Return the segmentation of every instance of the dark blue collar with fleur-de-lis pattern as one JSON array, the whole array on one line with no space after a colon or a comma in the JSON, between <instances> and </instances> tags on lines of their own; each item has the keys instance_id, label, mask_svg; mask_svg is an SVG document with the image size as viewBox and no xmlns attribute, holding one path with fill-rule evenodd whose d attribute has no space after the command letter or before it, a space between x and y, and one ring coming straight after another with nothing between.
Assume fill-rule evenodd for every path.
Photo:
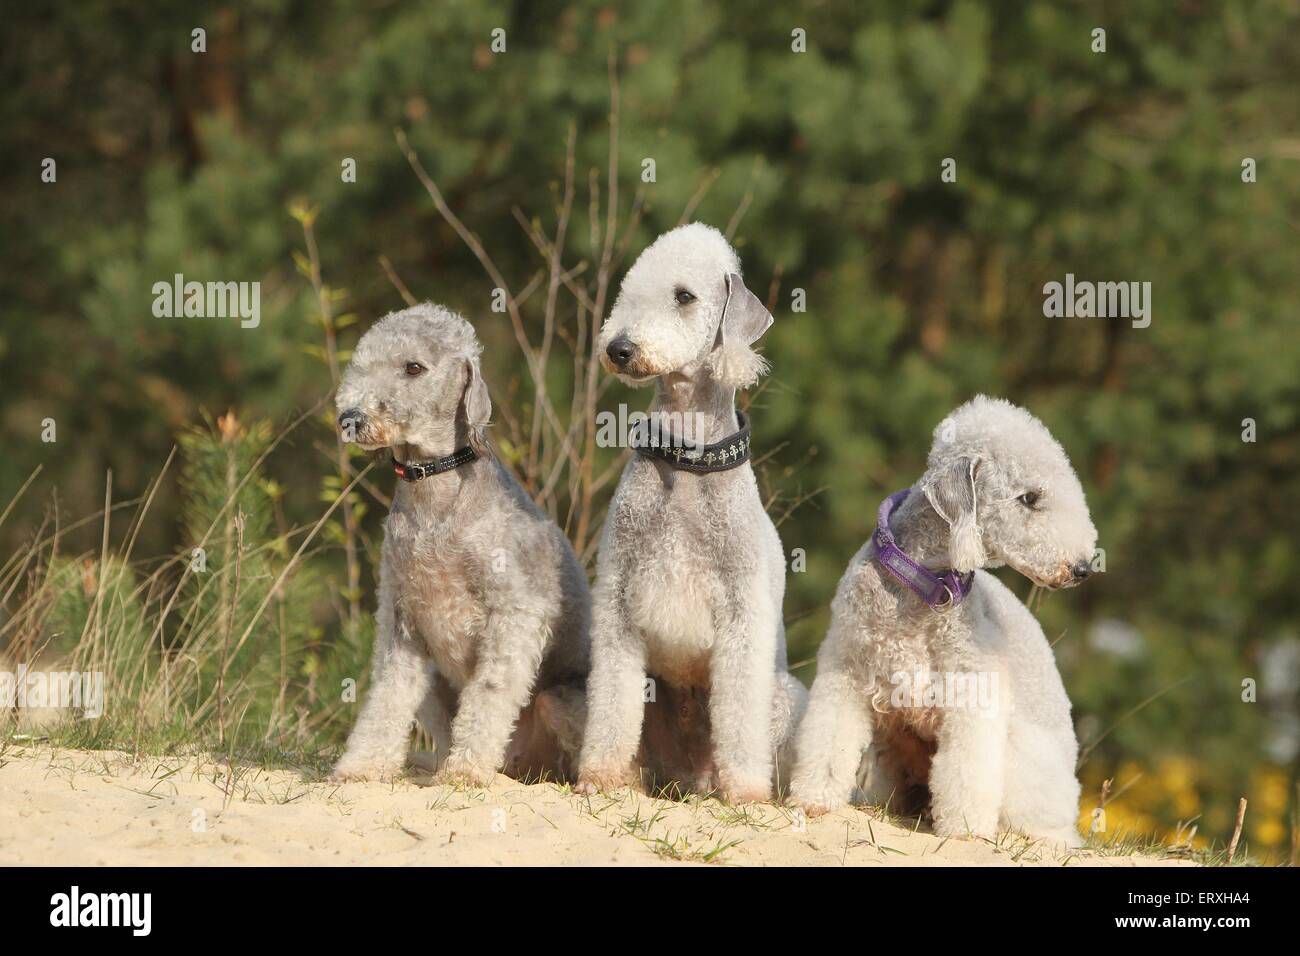
<instances>
[{"instance_id":1,"label":"dark blue collar with fleur-de-lis pattern","mask_svg":"<svg viewBox=\"0 0 1300 956\"><path fill-rule=\"evenodd\" d=\"M749 420L745 413L737 409L736 414L739 425L738 431L720 441L705 445L686 445L673 440L670 435L666 441L648 436L641 444L632 444L638 454L663 461L673 468L696 473L708 473L730 470L750 460L751 454L751 429Z\"/></svg>"}]
</instances>

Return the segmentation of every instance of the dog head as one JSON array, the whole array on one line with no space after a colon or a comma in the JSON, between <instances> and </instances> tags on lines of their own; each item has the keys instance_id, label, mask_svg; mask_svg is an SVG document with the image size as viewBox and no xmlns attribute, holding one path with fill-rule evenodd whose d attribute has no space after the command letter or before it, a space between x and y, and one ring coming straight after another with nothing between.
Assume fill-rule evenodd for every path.
<instances>
[{"instance_id":1,"label":"dog head","mask_svg":"<svg viewBox=\"0 0 1300 956\"><path fill-rule=\"evenodd\" d=\"M343 437L369 450L404 444L430 449L452 449L459 423L467 431L471 446L482 455L486 450L484 431L490 420L491 403L480 372L479 357L481 349L472 327L464 318L442 307L427 303L385 316L360 338L335 396Z\"/></svg>"},{"instance_id":2,"label":"dog head","mask_svg":"<svg viewBox=\"0 0 1300 956\"><path fill-rule=\"evenodd\" d=\"M605 368L629 384L643 385L661 376L677 373L692 378L704 371L726 387L743 389L755 383L768 366L751 347L774 321L764 305L743 284L738 257L720 231L699 222L667 231L643 251L624 278L615 304L601 330L598 347Z\"/></svg>"},{"instance_id":3,"label":"dog head","mask_svg":"<svg viewBox=\"0 0 1300 956\"><path fill-rule=\"evenodd\" d=\"M936 427L927 469L919 487L949 528L949 559L954 570L963 572L986 566L1008 565L1042 587L1057 588L1078 585L1091 571L1097 536L1081 484L1064 451L1040 421L1025 410L1001 399L979 396L954 411Z\"/></svg>"}]
</instances>

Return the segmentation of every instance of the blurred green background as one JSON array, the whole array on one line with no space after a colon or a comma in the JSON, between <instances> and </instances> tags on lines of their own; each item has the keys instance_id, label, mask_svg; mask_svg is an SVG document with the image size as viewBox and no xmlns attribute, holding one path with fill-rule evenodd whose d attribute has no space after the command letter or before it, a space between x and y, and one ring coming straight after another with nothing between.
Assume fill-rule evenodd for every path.
<instances>
[{"instance_id":1,"label":"blurred green background","mask_svg":"<svg viewBox=\"0 0 1300 956\"><path fill-rule=\"evenodd\" d=\"M0 530L6 555L31 537L55 492L66 514L86 515L102 505L107 467L118 498L142 493L185 428L224 411L281 425L328 393L316 298L292 260L305 244L291 202L315 204L322 271L359 322L338 332L344 349L371 320L403 304L378 259L383 255L414 294L462 310L479 328L498 411L531 417L531 388L505 316L490 311L491 281L431 203L393 139L400 126L458 215L520 286L545 264L511 212L515 206L553 233L570 124L576 129L577 202L567 265L592 257L587 219L589 174L607 190L611 52L619 85L619 216L627 223L646 157L656 161L622 269L698 195L694 217L734 231L750 287L773 298L775 322L764 343L774 374L751 407L764 487L774 495L786 549L804 549L807 569L788 578L791 654L806 682L839 574L872 527L879 498L920 475L932 428L950 408L979 391L1006 396L1038 413L1068 450L1089 494L1107 572L1037 607L1065 676L1083 746L1100 738L1081 770L1088 806L1113 776L1111 818L1162 834L1198 815L1201 837L1225 838L1242 795L1252 849L1289 855L1300 757L1299 438L1300 6L1293 2L1045 3L896 2L732 3L267 2L151 5L109 1L7 11L0 97L4 222L0 508L40 463L45 469ZM242 330L234 319L154 318L152 285L178 273L191 280L261 281L261 327ZM1065 278L1152 283L1152 322L1044 318L1042 286ZM290 523L316 517L333 441L322 420L278 449L267 465ZM182 487L165 482L136 552L167 555L185 547ZM341 583L344 561L338 547L314 559L315 570ZM612 387L600 405L643 407L649 396ZM57 420L58 443L40 442L44 418ZM43 158L57 160L57 182L40 181ZM568 407L564 368L548 384ZM191 30L206 30L206 53L191 52ZM1094 28L1106 29L1106 53L1092 52ZM1244 158L1256 160L1257 182L1242 182ZM506 52L491 51L493 29L506 30ZM341 180L343 159L356 159L356 182ZM956 159L956 183L939 176L946 157ZM373 542L382 508L362 517ZM806 30L807 52L792 51L794 29ZM1243 701L1243 680L1257 682L1257 700ZM561 319L576 308L562 291Z\"/></svg>"}]
</instances>

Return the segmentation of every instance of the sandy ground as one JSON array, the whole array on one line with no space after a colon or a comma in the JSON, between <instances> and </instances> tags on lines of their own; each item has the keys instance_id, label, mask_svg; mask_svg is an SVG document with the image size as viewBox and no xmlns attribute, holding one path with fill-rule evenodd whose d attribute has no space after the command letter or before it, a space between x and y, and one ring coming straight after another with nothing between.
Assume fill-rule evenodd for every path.
<instances>
[{"instance_id":1,"label":"sandy ground","mask_svg":"<svg viewBox=\"0 0 1300 956\"><path fill-rule=\"evenodd\" d=\"M1104 857L1084 850L1065 855L1009 835L997 841L946 840L891 824L875 811L850 810L803 822L795 811L764 804L732 809L712 800L667 801L625 791L608 797L578 797L555 785L522 785L501 775L489 790L462 790L432 785L419 775L394 783L325 784L296 771L217 763L199 758L132 758L125 754L11 746L0 756L0 864L47 865L643 865L672 864L878 866L976 865L1143 866L1169 862L1130 856Z\"/></svg>"}]
</instances>

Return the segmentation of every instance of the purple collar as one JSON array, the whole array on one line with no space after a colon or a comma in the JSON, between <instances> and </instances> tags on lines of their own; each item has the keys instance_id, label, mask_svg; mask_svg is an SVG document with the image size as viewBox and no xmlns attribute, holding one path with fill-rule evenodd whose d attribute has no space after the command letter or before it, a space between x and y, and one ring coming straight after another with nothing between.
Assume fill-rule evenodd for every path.
<instances>
[{"instance_id":1,"label":"purple collar","mask_svg":"<svg viewBox=\"0 0 1300 956\"><path fill-rule=\"evenodd\" d=\"M942 613L958 605L971 592L974 576L973 571L963 575L951 570L935 572L923 567L898 547L889 526L889 518L894 509L906 499L913 489L907 488L892 494L883 501L878 512L878 524L872 538L876 560L899 581L915 593L932 609Z\"/></svg>"}]
</instances>

